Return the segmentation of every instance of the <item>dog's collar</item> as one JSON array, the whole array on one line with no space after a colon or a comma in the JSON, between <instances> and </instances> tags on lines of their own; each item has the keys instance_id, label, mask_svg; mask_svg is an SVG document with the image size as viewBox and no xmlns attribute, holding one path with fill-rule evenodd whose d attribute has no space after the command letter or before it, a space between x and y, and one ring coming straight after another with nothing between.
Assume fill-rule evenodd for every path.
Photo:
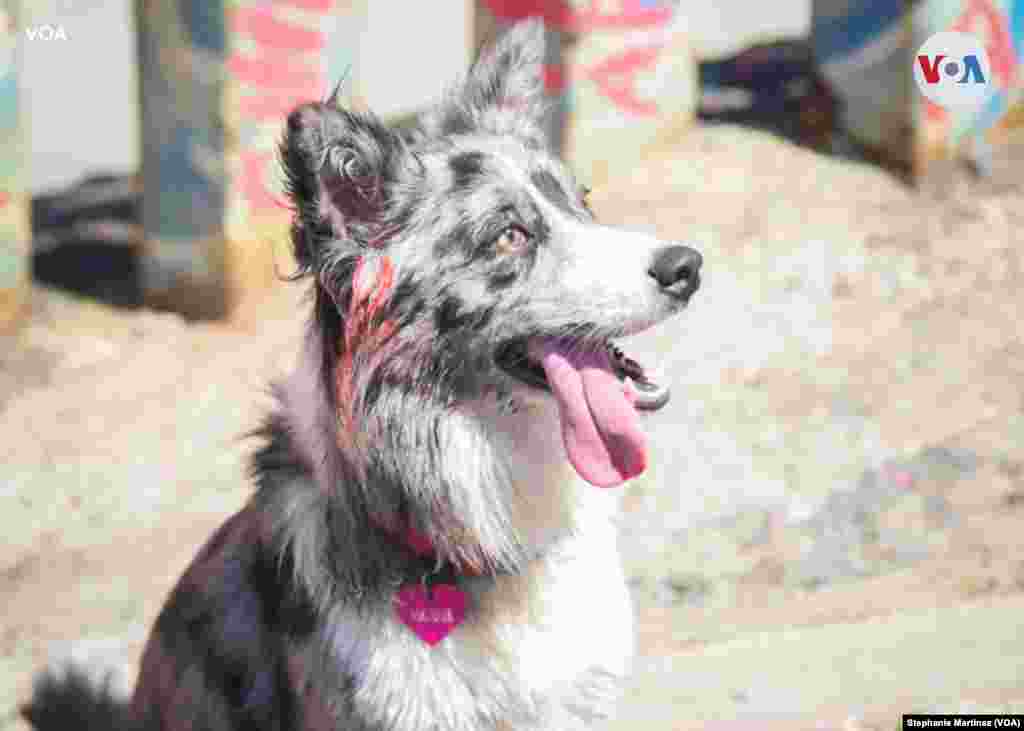
<instances>
[{"instance_id":1,"label":"dog's collar","mask_svg":"<svg viewBox=\"0 0 1024 731\"><path fill-rule=\"evenodd\" d=\"M419 531L407 520L386 520L374 517L373 522L394 540L413 554L424 564L425 575L431 583L438 581L450 583L457 576L480 577L489 573L480 562L466 561L457 563L440 557L429 537Z\"/></svg>"}]
</instances>

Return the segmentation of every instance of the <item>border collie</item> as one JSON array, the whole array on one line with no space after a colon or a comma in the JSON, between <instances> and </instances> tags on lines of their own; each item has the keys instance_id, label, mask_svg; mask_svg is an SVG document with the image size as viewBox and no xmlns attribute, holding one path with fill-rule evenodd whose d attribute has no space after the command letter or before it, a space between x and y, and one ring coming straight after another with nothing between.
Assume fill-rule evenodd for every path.
<instances>
[{"instance_id":1,"label":"border collie","mask_svg":"<svg viewBox=\"0 0 1024 731\"><path fill-rule=\"evenodd\" d=\"M510 29L474 65L463 82L411 129L391 129L372 116L341 109L335 98L301 105L289 115L280 151L294 216L291 232L300 273L312 281L313 314L296 372L275 389L278 407L256 434L262 441L251 462L256 493L202 548L167 600L149 637L134 695L122 701L79 671L43 675L24 714L39 729L227 730L232 729L384 730L580 729L609 714L633 651L631 606L616 544L614 488L643 472L649 456L638 410L660 408L669 400L665 384L612 343L679 313L699 286L700 254L692 248L597 224L582 189L544 143L542 82L543 26L529 20Z\"/></svg>"}]
</instances>

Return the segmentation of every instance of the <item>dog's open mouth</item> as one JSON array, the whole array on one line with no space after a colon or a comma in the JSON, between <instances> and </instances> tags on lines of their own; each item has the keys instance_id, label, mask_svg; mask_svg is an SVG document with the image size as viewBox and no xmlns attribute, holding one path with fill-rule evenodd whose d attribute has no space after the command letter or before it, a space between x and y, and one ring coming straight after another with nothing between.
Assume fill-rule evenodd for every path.
<instances>
[{"instance_id":1,"label":"dog's open mouth","mask_svg":"<svg viewBox=\"0 0 1024 731\"><path fill-rule=\"evenodd\" d=\"M564 442L569 459L582 477L593 484L604 487L616 485L641 473L646 467L646 441L639 424L637 409L650 410L661 408L670 398L668 386L659 383L635 360L626 356L618 347L609 342L589 348L558 338L532 338L509 342L498 351L496 361L506 372L529 386L549 391L558 402Z\"/></svg>"},{"instance_id":2,"label":"dog's open mouth","mask_svg":"<svg viewBox=\"0 0 1024 731\"><path fill-rule=\"evenodd\" d=\"M624 354L620 348L609 341L603 346L608 350L613 370L621 381L630 383L636 392L635 408L642 410L655 411L665 406L671 398L671 391L667 385L657 382L650 369L645 369L640 363ZM517 340L505 344L498 352L496 359L499 365L509 374L531 386L550 391L550 385L542 365L528 356L526 340Z\"/></svg>"}]
</instances>

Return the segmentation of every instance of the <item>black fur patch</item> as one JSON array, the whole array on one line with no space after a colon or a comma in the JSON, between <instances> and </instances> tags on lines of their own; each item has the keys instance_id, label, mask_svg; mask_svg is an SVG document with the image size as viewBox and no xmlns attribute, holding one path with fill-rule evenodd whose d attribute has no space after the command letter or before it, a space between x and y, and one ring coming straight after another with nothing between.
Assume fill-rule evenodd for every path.
<instances>
[{"instance_id":1,"label":"black fur patch","mask_svg":"<svg viewBox=\"0 0 1024 731\"><path fill-rule=\"evenodd\" d=\"M469 189L475 186L483 174L485 155L478 151L462 152L450 160L449 165L453 174L453 193Z\"/></svg>"},{"instance_id":2,"label":"black fur patch","mask_svg":"<svg viewBox=\"0 0 1024 731\"><path fill-rule=\"evenodd\" d=\"M416 298L419 288L413 276L406 276L400 280L393 290L390 298L389 305L393 313L397 315L401 323L405 324L415 317L415 313L419 311L423 306L422 300Z\"/></svg>"},{"instance_id":3,"label":"black fur patch","mask_svg":"<svg viewBox=\"0 0 1024 731\"><path fill-rule=\"evenodd\" d=\"M554 175L546 170L539 170L532 173L530 177L534 185L543 196L556 207L567 213L578 216L578 212L574 208L567 193Z\"/></svg>"},{"instance_id":4,"label":"black fur patch","mask_svg":"<svg viewBox=\"0 0 1024 731\"><path fill-rule=\"evenodd\" d=\"M115 696L107 682L97 684L84 672L72 666L59 675L49 674L43 676L36 684L31 702L20 709L21 715L39 731L62 731L66 729L81 729L88 731L141 731L148 727L131 718L128 704Z\"/></svg>"},{"instance_id":5,"label":"black fur patch","mask_svg":"<svg viewBox=\"0 0 1024 731\"><path fill-rule=\"evenodd\" d=\"M474 313L475 321L475 327L479 329L487 326L493 318L496 310L496 306L490 306L481 308Z\"/></svg>"},{"instance_id":6,"label":"black fur patch","mask_svg":"<svg viewBox=\"0 0 1024 731\"><path fill-rule=\"evenodd\" d=\"M467 255L471 255L475 247L473 235L473 223L469 220L461 220L445 235L441 236L435 245L435 255L443 257L454 251L460 250Z\"/></svg>"},{"instance_id":7,"label":"black fur patch","mask_svg":"<svg viewBox=\"0 0 1024 731\"><path fill-rule=\"evenodd\" d=\"M472 312L463 311L464 304L461 299L451 294L443 300L435 315L435 323L439 334L443 335L466 326L472 319Z\"/></svg>"},{"instance_id":8,"label":"black fur patch","mask_svg":"<svg viewBox=\"0 0 1024 731\"><path fill-rule=\"evenodd\" d=\"M293 638L305 638L314 631L318 618L312 603L305 598L301 589L294 581L294 566L293 557L287 553L280 557L272 555L266 547L261 546L249 570L250 581L261 602L264 623L275 631Z\"/></svg>"},{"instance_id":9,"label":"black fur patch","mask_svg":"<svg viewBox=\"0 0 1024 731\"><path fill-rule=\"evenodd\" d=\"M519 272L517 268L502 268L502 269L490 275L487 281L487 289L491 292L497 292L510 286L516 282L519 277Z\"/></svg>"}]
</instances>

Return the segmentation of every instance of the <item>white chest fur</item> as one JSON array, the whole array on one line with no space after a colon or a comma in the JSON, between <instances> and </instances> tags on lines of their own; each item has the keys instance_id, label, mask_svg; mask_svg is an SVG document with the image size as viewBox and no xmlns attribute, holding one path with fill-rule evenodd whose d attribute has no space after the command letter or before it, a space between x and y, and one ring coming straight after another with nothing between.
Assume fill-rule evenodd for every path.
<instances>
[{"instance_id":1,"label":"white chest fur","mask_svg":"<svg viewBox=\"0 0 1024 731\"><path fill-rule=\"evenodd\" d=\"M355 682L353 711L369 726L403 731L438 729L586 728L588 721L606 714L617 695L617 681L627 672L633 644L632 610L616 549L614 529L604 505L593 505L594 515L586 521L587 529L559 543L548 556L533 563L523 575L461 580L461 587L469 594L469 611L465 622L437 646L427 646L392 614L361 618L340 611L331 623L330 638L336 661Z\"/></svg>"},{"instance_id":2,"label":"white chest fur","mask_svg":"<svg viewBox=\"0 0 1024 731\"><path fill-rule=\"evenodd\" d=\"M386 729L390 731L467 731L479 729L579 729L610 711L633 652L632 609L617 550L615 521L621 489L603 490L582 482L566 459L557 406L552 398L524 398L514 414L500 410L493 400L466 405L461 417L475 429L455 429L447 450L454 460L452 479L465 474L469 490L475 485L469 477L485 473L472 464L484 453L501 460L503 489L478 505L484 512L495 498L504 502L519 543L541 556L518 574L459 580L468 597L467 620L440 643L431 648L402 623L393 610L358 614L344 605L333 611L315 646L328 649L327 667L318 682L340 687L323 687L325 698L349 697L349 708L329 711L343 727ZM308 669L321 667L308 658L301 664ZM462 435L474 435L474 439L460 445Z\"/></svg>"}]
</instances>

